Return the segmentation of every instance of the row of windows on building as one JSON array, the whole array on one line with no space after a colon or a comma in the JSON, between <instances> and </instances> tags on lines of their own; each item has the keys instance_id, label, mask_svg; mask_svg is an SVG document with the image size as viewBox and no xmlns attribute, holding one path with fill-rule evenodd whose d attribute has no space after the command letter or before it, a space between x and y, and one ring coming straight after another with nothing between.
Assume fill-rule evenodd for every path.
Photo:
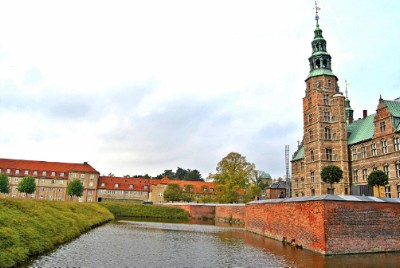
<instances>
[{"instance_id":1,"label":"row of windows on building","mask_svg":"<svg viewBox=\"0 0 400 268\"><path fill-rule=\"evenodd\" d=\"M40 172L38 170L34 170L31 174L31 171L29 170L24 170L23 174L21 169L15 169L14 174L15 175L27 175L38 176ZM54 171L49 172L47 171L41 171L41 176L48 176L49 173L51 177L56 177L57 173ZM11 174L13 169L7 168L5 173L7 174ZM60 172L58 173L59 177L65 177L66 173L64 172ZM72 173L72 178L78 178L79 173ZM80 176L81 179L85 179L87 174L81 173ZM95 177L95 175L94 174L90 174L89 177L90 179L94 179ZM0 167L0 173L3 173L3 171Z\"/></svg>"},{"instance_id":2,"label":"row of windows on building","mask_svg":"<svg viewBox=\"0 0 400 268\"><path fill-rule=\"evenodd\" d=\"M120 186L120 184L119 183L115 183L114 186L114 188L119 188ZM144 185L143 188L144 190L148 190L149 188L149 186L148 185ZM134 188L134 184L129 184L129 189L133 189ZM106 187L106 183L102 182L101 185L101 187Z\"/></svg>"},{"instance_id":3,"label":"row of windows on building","mask_svg":"<svg viewBox=\"0 0 400 268\"><path fill-rule=\"evenodd\" d=\"M38 182L38 184L48 184L46 183L52 184L56 184L63 185L65 180L47 179L39 179ZM13 183L17 183L23 178L17 177L10 177L9 179L10 183L15 182ZM91 187L95 186L94 181L90 181L88 184L89 187ZM82 183L82 186L84 186L84 182L80 182Z\"/></svg>"},{"instance_id":4,"label":"row of windows on building","mask_svg":"<svg viewBox=\"0 0 400 268\"><path fill-rule=\"evenodd\" d=\"M324 154L323 152L324 158L323 156L324 160L329 161L337 160L337 155L334 155L332 149L333 148L328 147L324 149ZM315 154L313 149L312 149L309 151L310 155L310 162L318 160Z\"/></svg>"},{"instance_id":5,"label":"row of windows on building","mask_svg":"<svg viewBox=\"0 0 400 268\"><path fill-rule=\"evenodd\" d=\"M330 111L323 111L323 113L321 117L321 121L324 122L328 122L326 123L332 122L336 122L336 118L335 116L331 116L331 115ZM313 122L313 115L314 114L310 113L308 115L308 123L310 126Z\"/></svg>"},{"instance_id":6,"label":"row of windows on building","mask_svg":"<svg viewBox=\"0 0 400 268\"><path fill-rule=\"evenodd\" d=\"M105 194L122 195L141 195L148 196L148 192L136 191L132 191L114 190L108 190L102 189L104 190L98 190L99 192L99 194Z\"/></svg>"},{"instance_id":7,"label":"row of windows on building","mask_svg":"<svg viewBox=\"0 0 400 268\"><path fill-rule=\"evenodd\" d=\"M359 156L362 158L360 159L367 158L368 156L368 146L370 149L369 151L371 156L378 156L378 152L377 145L374 141L369 146L363 143L360 147L360 154L358 152L358 147L356 146L351 147L351 152L352 160L357 160ZM380 150L382 154L386 154L389 153L389 147L388 142L386 139L382 139L381 142L381 150ZM393 152L397 152L400 151L400 138L398 137L394 137L393 140Z\"/></svg>"},{"instance_id":8,"label":"row of windows on building","mask_svg":"<svg viewBox=\"0 0 400 268\"><path fill-rule=\"evenodd\" d=\"M359 170L355 169L354 171L353 169L353 182L358 183L362 177L362 181L367 181L367 180L369 173L367 168L363 168L365 169L362 169L362 174L359 174ZM389 180L391 177L390 170L390 166L389 164L385 164L383 167L383 168L384 173L388 176ZM400 178L400 160L399 162L395 164L395 176L396 178ZM373 171L377 170L377 167L373 167L372 170Z\"/></svg>"},{"instance_id":9,"label":"row of windows on building","mask_svg":"<svg viewBox=\"0 0 400 268\"><path fill-rule=\"evenodd\" d=\"M324 138L326 140L337 140L336 133L334 133L332 134L331 128L329 127L324 127L323 137L320 138ZM308 132L309 137L309 141L311 142L313 141L315 137L314 136L314 131L311 129L309 129Z\"/></svg>"}]
</instances>

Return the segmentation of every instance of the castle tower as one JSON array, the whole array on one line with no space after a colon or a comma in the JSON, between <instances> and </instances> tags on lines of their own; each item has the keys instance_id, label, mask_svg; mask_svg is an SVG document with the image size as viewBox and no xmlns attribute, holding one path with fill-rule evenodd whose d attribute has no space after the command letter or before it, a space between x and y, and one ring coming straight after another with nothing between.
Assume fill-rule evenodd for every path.
<instances>
[{"instance_id":1,"label":"castle tower","mask_svg":"<svg viewBox=\"0 0 400 268\"><path fill-rule=\"evenodd\" d=\"M303 99L303 127L304 131L303 142L303 161L304 168L302 174L303 185L304 187L303 191L306 196L318 195L322 195L330 193L339 194L347 194L350 192L349 181L349 174L346 120L346 103L345 98L339 90L338 79L332 72L331 56L327 51L327 43L322 34L322 31L319 25L319 19L318 14L319 8L316 4L316 28L314 31L314 38L312 42L312 55L308 58L310 69L309 74L306 80L306 87L305 96ZM334 185L333 189L329 189L329 184L325 184L320 177L320 172L325 165L335 165L339 167L343 170L343 178L340 183Z\"/></svg>"}]
</instances>

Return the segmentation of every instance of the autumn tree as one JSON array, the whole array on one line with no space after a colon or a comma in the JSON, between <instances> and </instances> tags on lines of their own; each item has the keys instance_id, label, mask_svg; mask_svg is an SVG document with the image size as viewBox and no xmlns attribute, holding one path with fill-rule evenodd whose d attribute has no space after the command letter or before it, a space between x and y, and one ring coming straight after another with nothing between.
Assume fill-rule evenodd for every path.
<instances>
[{"instance_id":1,"label":"autumn tree","mask_svg":"<svg viewBox=\"0 0 400 268\"><path fill-rule=\"evenodd\" d=\"M31 176L26 176L19 182L18 187L18 191L21 192L25 193L26 195L34 193L36 189L36 185L35 178Z\"/></svg>"},{"instance_id":2,"label":"autumn tree","mask_svg":"<svg viewBox=\"0 0 400 268\"><path fill-rule=\"evenodd\" d=\"M375 170L370 173L367 179L368 179L368 184L373 187L376 186L378 187L378 197L380 197L380 189L379 191L380 186L384 186L384 185L388 184L388 177L383 171L379 170Z\"/></svg>"},{"instance_id":3,"label":"autumn tree","mask_svg":"<svg viewBox=\"0 0 400 268\"><path fill-rule=\"evenodd\" d=\"M328 165L324 167L323 168L320 174L323 181L330 184L330 193L333 194L334 192L333 185L334 183L338 183L343 177L343 172L338 166L332 165Z\"/></svg>"},{"instance_id":4,"label":"autumn tree","mask_svg":"<svg viewBox=\"0 0 400 268\"><path fill-rule=\"evenodd\" d=\"M80 180L78 179L74 179L68 184L67 189L67 193L70 197L72 201L73 197L74 196L81 197L83 194L83 186Z\"/></svg>"},{"instance_id":5,"label":"autumn tree","mask_svg":"<svg viewBox=\"0 0 400 268\"><path fill-rule=\"evenodd\" d=\"M253 196L250 199L250 195L254 192L253 186L250 190L249 186L251 185L251 177L254 173L255 165L246 161L246 158L240 154L235 152L231 152L218 163L215 174L210 174L210 178L214 179L215 184L216 196L218 202L223 203L237 203L241 201L246 202L252 200ZM252 191L251 194L248 190Z\"/></svg>"},{"instance_id":6,"label":"autumn tree","mask_svg":"<svg viewBox=\"0 0 400 268\"><path fill-rule=\"evenodd\" d=\"M1 173L0 176L0 193L8 194L10 189L9 186L9 180L6 174Z\"/></svg>"}]
</instances>

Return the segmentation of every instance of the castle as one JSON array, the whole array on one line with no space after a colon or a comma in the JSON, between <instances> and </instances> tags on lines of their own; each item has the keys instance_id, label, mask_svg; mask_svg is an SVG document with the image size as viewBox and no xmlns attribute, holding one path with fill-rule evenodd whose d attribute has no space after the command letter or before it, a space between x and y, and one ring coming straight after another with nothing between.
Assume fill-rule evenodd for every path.
<instances>
[{"instance_id":1,"label":"castle","mask_svg":"<svg viewBox=\"0 0 400 268\"><path fill-rule=\"evenodd\" d=\"M328 194L382 196L389 197L400 197L400 98L389 100L379 99L376 113L368 115L366 110L363 111L363 118L354 120L349 98L339 90L338 79L332 71L331 56L327 51L327 43L323 36L318 21L318 8L316 5L316 27L312 44L312 53L308 60L310 68L309 74L305 81L306 85L305 95L303 99L303 138L291 161L292 173L292 196L316 196ZM343 172L343 179L330 189L330 185L321 181L320 172L325 165L335 165L341 168ZM389 178L389 184L378 189L369 186L367 180L369 173L378 169L384 171Z\"/></svg>"}]
</instances>

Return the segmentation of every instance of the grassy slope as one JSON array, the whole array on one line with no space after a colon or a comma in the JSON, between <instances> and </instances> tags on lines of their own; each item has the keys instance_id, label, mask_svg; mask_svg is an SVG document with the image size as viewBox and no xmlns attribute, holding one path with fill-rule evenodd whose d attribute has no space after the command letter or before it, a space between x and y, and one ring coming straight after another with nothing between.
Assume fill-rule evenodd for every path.
<instances>
[{"instance_id":1,"label":"grassy slope","mask_svg":"<svg viewBox=\"0 0 400 268\"><path fill-rule=\"evenodd\" d=\"M58 245L67 242L93 227L113 219L113 215L106 209L98 204L90 203L81 203L46 201L0 198L0 267L9 267L25 260L31 256L39 254L53 248Z\"/></svg>"},{"instance_id":2,"label":"grassy slope","mask_svg":"<svg viewBox=\"0 0 400 268\"><path fill-rule=\"evenodd\" d=\"M189 219L189 213L179 208L169 207L165 207L153 205L145 205L131 204L124 202L103 202L99 204L105 207L111 211L116 217L140 217L157 218L180 219Z\"/></svg>"}]
</instances>

